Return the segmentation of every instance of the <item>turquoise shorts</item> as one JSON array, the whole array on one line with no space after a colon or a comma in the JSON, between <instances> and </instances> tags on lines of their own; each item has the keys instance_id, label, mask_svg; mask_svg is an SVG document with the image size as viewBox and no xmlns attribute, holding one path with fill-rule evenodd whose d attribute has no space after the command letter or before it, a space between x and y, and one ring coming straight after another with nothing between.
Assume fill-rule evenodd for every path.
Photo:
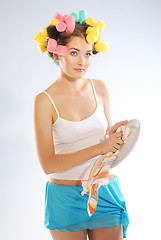
<instances>
[{"instance_id":1,"label":"turquoise shorts","mask_svg":"<svg viewBox=\"0 0 161 240\"><path fill-rule=\"evenodd\" d=\"M126 234L129 223L129 219L124 198L119 185L118 177L116 176L111 180L109 181L108 185L103 185L99 187L98 194L99 196L97 204L96 210L90 218L87 211L88 194L81 195L83 188L82 186L78 186L60 185L51 183L47 181L46 185L45 194L45 201L44 208L45 206L44 216L44 224L46 228L53 230L57 229L60 231L69 231L73 232L85 229L95 229L103 227L109 227L116 226L122 224L123 228L123 238L126 238Z\"/></svg>"}]
</instances>

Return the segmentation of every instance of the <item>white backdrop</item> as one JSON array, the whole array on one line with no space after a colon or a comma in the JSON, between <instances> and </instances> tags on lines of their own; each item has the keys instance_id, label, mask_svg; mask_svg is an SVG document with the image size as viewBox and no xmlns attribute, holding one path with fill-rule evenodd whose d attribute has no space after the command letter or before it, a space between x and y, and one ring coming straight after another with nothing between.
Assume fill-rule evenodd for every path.
<instances>
[{"instance_id":1,"label":"white backdrop","mask_svg":"<svg viewBox=\"0 0 161 240\"><path fill-rule=\"evenodd\" d=\"M157 239L160 234L160 227L159 223L161 211L160 206L161 199L160 188L160 128L161 116L159 107L161 102L161 2L157 0L103 0L98 2L82 0L80 5L76 0L71 0L69 5L65 0L54 1L50 0L43 1L41 0L15 1L8 0L1 3L0 13L1 35L1 50L0 54L1 76L0 100L1 114L1 124L0 145L1 151L0 186L1 192L0 203L1 211L0 215L1 239L6 240L15 239L20 240L51 239L50 232L43 226L44 216L44 208L45 186L47 178L40 166L36 151L33 124L33 100L36 95L48 87L59 75L59 69L46 54L40 54L37 49L37 44L33 39L43 26L47 26L55 12L59 11L64 14L86 8L88 16L94 17L96 21L101 20L107 24L103 32L103 41L107 41L110 47L109 51L94 56L92 64L85 77L101 79L107 82L110 90L110 102L112 122L114 124L119 121L136 118L141 122L141 131L139 139L135 148L125 161L112 172L119 177L121 186L127 205L130 221L127 240L146 239Z\"/></svg>"}]
</instances>

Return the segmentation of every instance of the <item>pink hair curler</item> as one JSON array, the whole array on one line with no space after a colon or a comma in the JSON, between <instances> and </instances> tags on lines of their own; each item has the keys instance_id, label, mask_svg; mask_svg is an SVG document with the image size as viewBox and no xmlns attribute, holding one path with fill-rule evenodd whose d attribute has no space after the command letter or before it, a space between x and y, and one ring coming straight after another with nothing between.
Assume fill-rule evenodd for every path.
<instances>
[{"instance_id":1,"label":"pink hair curler","mask_svg":"<svg viewBox=\"0 0 161 240\"><path fill-rule=\"evenodd\" d=\"M67 55L68 49L67 47L62 45L58 45L56 51L55 49L55 53L60 55L65 56Z\"/></svg>"},{"instance_id":2,"label":"pink hair curler","mask_svg":"<svg viewBox=\"0 0 161 240\"><path fill-rule=\"evenodd\" d=\"M54 52L54 51L57 47L57 43L55 39L49 38L48 45L47 46L47 50L50 52Z\"/></svg>"},{"instance_id":3,"label":"pink hair curler","mask_svg":"<svg viewBox=\"0 0 161 240\"><path fill-rule=\"evenodd\" d=\"M66 15L62 16L63 17L59 20L66 23L66 19L68 18L69 14L64 14Z\"/></svg>"},{"instance_id":4,"label":"pink hair curler","mask_svg":"<svg viewBox=\"0 0 161 240\"><path fill-rule=\"evenodd\" d=\"M62 32L66 30L66 24L65 23L60 21L60 22L57 23L56 28L59 32Z\"/></svg>"},{"instance_id":5,"label":"pink hair curler","mask_svg":"<svg viewBox=\"0 0 161 240\"><path fill-rule=\"evenodd\" d=\"M71 15L69 15L66 19L66 32L70 34L71 32L72 34L75 28L75 17Z\"/></svg>"},{"instance_id":6,"label":"pink hair curler","mask_svg":"<svg viewBox=\"0 0 161 240\"><path fill-rule=\"evenodd\" d=\"M49 52L50 52L64 56L66 56L67 52L68 52L68 48L65 46L61 45L57 45L57 41L55 39L49 38L47 49Z\"/></svg>"},{"instance_id":7,"label":"pink hair curler","mask_svg":"<svg viewBox=\"0 0 161 240\"><path fill-rule=\"evenodd\" d=\"M69 34L73 33L73 32L75 28L75 17L71 15L67 14L66 13L63 17L58 11L57 14L53 15L60 21L56 24L56 29L60 32L64 32L65 30L67 34Z\"/></svg>"},{"instance_id":8,"label":"pink hair curler","mask_svg":"<svg viewBox=\"0 0 161 240\"><path fill-rule=\"evenodd\" d=\"M63 16L60 12L56 12L53 17L54 18L58 19L59 21Z\"/></svg>"}]
</instances>

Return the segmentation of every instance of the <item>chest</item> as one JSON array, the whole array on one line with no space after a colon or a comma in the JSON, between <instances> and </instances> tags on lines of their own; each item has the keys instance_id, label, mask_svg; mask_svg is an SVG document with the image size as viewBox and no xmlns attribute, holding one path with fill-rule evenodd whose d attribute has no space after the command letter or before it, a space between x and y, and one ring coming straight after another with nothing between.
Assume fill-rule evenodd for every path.
<instances>
[{"instance_id":1,"label":"chest","mask_svg":"<svg viewBox=\"0 0 161 240\"><path fill-rule=\"evenodd\" d=\"M68 147L69 143L75 147L75 144L78 144L78 147L87 145L87 143L91 144L95 144L96 139L97 143L102 140L102 136L104 139L104 135L107 128L107 122L106 118L104 114L103 107L100 103L96 110L92 115L85 119L80 121L74 121L76 122L66 120L59 117L53 125L53 129L54 143L60 145L65 144L64 147Z\"/></svg>"},{"instance_id":2,"label":"chest","mask_svg":"<svg viewBox=\"0 0 161 240\"><path fill-rule=\"evenodd\" d=\"M63 96L55 99L54 101L58 111L60 117L66 120L73 121L80 121L85 119L89 117L96 111L97 107L97 102L94 96L88 93L86 94L82 94L84 95L79 94L79 96L72 96L68 97ZM55 109L53 109L52 114L53 118L53 122L57 119L57 115ZM101 97L97 95L98 103L103 105L103 102Z\"/></svg>"}]
</instances>

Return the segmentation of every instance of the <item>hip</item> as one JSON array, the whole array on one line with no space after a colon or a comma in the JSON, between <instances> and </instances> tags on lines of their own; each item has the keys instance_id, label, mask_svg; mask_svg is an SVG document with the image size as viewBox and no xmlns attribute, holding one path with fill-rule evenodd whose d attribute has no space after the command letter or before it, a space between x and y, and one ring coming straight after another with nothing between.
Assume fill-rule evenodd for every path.
<instances>
[{"instance_id":1,"label":"hip","mask_svg":"<svg viewBox=\"0 0 161 240\"><path fill-rule=\"evenodd\" d=\"M48 180L48 182L61 185L77 186L81 186L82 184L81 180L71 180L57 179L51 178L49 175ZM109 180L112 180L114 178L114 174L111 174Z\"/></svg>"}]
</instances>

